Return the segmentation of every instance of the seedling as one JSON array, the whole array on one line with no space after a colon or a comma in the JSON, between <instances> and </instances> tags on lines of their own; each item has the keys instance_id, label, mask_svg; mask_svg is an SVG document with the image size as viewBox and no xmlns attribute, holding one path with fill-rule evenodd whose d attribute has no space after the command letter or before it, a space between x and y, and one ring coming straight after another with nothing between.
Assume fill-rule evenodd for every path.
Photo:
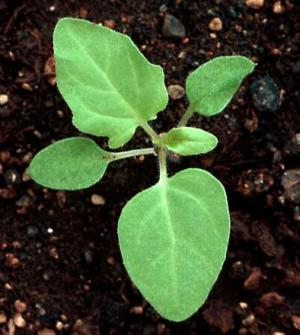
<instances>
[{"instance_id":1,"label":"seedling","mask_svg":"<svg viewBox=\"0 0 300 335\"><path fill-rule=\"evenodd\" d=\"M118 152L103 150L91 139L84 137L72 137L57 142L40 151L33 159L28 172L37 183L52 189L74 190L86 188L100 180L109 164L124 158L150 154L158 156L160 171L159 180L155 185L139 193L130 200L123 209L118 224L118 237L124 264L132 280L147 300L164 318L175 321L182 321L192 315L203 304L218 276L224 261L229 237L230 221L226 193L221 183L207 171L195 168L186 169L170 177L167 172L167 152L171 151L184 156L207 153L217 146L217 137L204 130L185 126L193 113L210 117L219 113L226 107L238 89L244 77L253 71L254 63L243 56L227 56L215 58L201 66L189 75L186 82L186 92L189 105L177 127L160 137L147 122L156 119L158 113L167 107L168 97L162 68L147 61L128 36L84 20L65 18L58 21L54 34L54 49L58 89L73 112L73 125L83 133L108 137L108 145L112 150L121 147L133 137L137 127L142 127L154 145L149 148Z\"/></svg>"}]
</instances>

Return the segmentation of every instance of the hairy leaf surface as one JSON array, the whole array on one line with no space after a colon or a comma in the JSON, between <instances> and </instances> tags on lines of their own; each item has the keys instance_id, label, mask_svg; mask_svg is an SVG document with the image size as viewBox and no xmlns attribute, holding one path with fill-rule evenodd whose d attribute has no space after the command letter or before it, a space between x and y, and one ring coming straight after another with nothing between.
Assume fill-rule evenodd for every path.
<instances>
[{"instance_id":1,"label":"hairy leaf surface","mask_svg":"<svg viewBox=\"0 0 300 335\"><path fill-rule=\"evenodd\" d=\"M146 121L155 119L158 112L164 109L168 100L168 95L164 83L164 76L162 68L147 61L128 36L116 32L106 27L94 24L85 20L67 18L59 20L54 31L54 49L58 87L62 95L73 112L73 122L76 127L83 132L98 136L108 136L110 148L116 148L126 143L133 135L137 127Z\"/></svg>"},{"instance_id":2,"label":"hairy leaf surface","mask_svg":"<svg viewBox=\"0 0 300 335\"><path fill-rule=\"evenodd\" d=\"M174 152L183 156L194 155L206 153L214 149L218 143L218 139L212 134L208 132L201 129L190 127L181 127L179 128L173 128L167 133L162 136L160 140L160 143L166 146L170 150Z\"/></svg>"},{"instance_id":3,"label":"hairy leaf surface","mask_svg":"<svg viewBox=\"0 0 300 335\"><path fill-rule=\"evenodd\" d=\"M212 116L221 112L228 104L234 95L236 93L244 78L253 71L255 64L247 58L243 56L221 56L213 59L200 66L188 76L186 84L186 92L190 103L193 107L195 111L202 115L208 116Z\"/></svg>"},{"instance_id":4,"label":"hairy leaf surface","mask_svg":"<svg viewBox=\"0 0 300 335\"><path fill-rule=\"evenodd\" d=\"M125 266L131 278L144 296L161 315L169 320L178 321L184 320L193 314L205 301L211 288L216 280L224 262L228 242L229 230L229 215L225 191L221 183L214 177L206 171L198 169L188 169L178 173L172 177L163 180L132 198L124 208L119 219L118 232L120 246Z\"/></svg>"},{"instance_id":5,"label":"hairy leaf surface","mask_svg":"<svg viewBox=\"0 0 300 335\"><path fill-rule=\"evenodd\" d=\"M42 150L34 157L29 167L29 173L35 182L52 189L75 190L88 187L96 183L103 175L110 161L108 153L100 148L95 142L90 139L82 137L74 137L58 141Z\"/></svg>"}]
</instances>

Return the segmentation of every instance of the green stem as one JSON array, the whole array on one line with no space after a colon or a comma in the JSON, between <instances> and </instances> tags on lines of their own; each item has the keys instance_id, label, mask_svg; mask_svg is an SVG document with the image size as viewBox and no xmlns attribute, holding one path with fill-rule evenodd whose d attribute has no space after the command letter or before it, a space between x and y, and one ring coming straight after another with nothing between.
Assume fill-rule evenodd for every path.
<instances>
[{"instance_id":1,"label":"green stem","mask_svg":"<svg viewBox=\"0 0 300 335\"><path fill-rule=\"evenodd\" d=\"M157 134L150 125L146 122L142 124L141 125L141 126L147 134L151 137L152 141L158 138L158 135Z\"/></svg>"},{"instance_id":2,"label":"green stem","mask_svg":"<svg viewBox=\"0 0 300 335\"><path fill-rule=\"evenodd\" d=\"M110 161L114 161L131 157L134 157L142 155L147 155L151 154L156 155L154 148L145 148L141 149L138 149L121 152L110 152L109 159Z\"/></svg>"},{"instance_id":3,"label":"green stem","mask_svg":"<svg viewBox=\"0 0 300 335\"><path fill-rule=\"evenodd\" d=\"M192 105L189 105L187 109L179 122L177 127L184 127L187 123L189 119L190 119L194 112L194 107L193 109Z\"/></svg>"},{"instance_id":4,"label":"green stem","mask_svg":"<svg viewBox=\"0 0 300 335\"><path fill-rule=\"evenodd\" d=\"M158 152L159 162L160 176L159 180L160 182L165 180L167 177L167 153L166 149L161 147Z\"/></svg>"}]
</instances>

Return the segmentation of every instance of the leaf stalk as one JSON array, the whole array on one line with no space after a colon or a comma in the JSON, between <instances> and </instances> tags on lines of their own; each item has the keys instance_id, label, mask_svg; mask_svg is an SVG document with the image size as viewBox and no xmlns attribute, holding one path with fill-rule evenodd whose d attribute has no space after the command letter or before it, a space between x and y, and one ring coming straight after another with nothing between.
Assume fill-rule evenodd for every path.
<instances>
[{"instance_id":1,"label":"leaf stalk","mask_svg":"<svg viewBox=\"0 0 300 335\"><path fill-rule=\"evenodd\" d=\"M189 105L187 109L183 115L180 121L179 122L177 127L184 127L187 123L193 114L195 110L194 109L192 105Z\"/></svg>"},{"instance_id":2,"label":"leaf stalk","mask_svg":"<svg viewBox=\"0 0 300 335\"><path fill-rule=\"evenodd\" d=\"M151 154L156 155L155 149L153 148L142 148L144 149L139 149L131 150L120 152L110 152L109 159L111 161L115 161L131 157L134 157L143 155L147 155Z\"/></svg>"},{"instance_id":3,"label":"leaf stalk","mask_svg":"<svg viewBox=\"0 0 300 335\"><path fill-rule=\"evenodd\" d=\"M158 152L159 162L160 177L159 180L160 182L165 180L167 177L167 149L163 147L160 147Z\"/></svg>"},{"instance_id":4,"label":"leaf stalk","mask_svg":"<svg viewBox=\"0 0 300 335\"><path fill-rule=\"evenodd\" d=\"M144 130L151 138L154 143L154 140L158 138L159 137L158 135L150 125L146 122L142 124L141 125L141 126Z\"/></svg>"}]
</instances>

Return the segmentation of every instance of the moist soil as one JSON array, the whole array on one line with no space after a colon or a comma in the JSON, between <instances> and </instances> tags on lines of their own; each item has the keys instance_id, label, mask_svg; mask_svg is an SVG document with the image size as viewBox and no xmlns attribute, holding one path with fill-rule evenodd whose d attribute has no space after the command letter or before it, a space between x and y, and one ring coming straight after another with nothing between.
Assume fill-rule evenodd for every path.
<instances>
[{"instance_id":1,"label":"moist soil","mask_svg":"<svg viewBox=\"0 0 300 335\"><path fill-rule=\"evenodd\" d=\"M299 207L283 189L281 181L284 172L292 168L300 168L299 147L295 146L295 135L300 132L299 87L300 31L299 1L281 1L280 13L274 13L274 1L266 1L263 7L255 9L249 7L242 1L157 1L153 0L53 1L37 0L25 1L1 0L0 5L0 93L9 97L0 107L0 325L1 334L73 334L84 335L113 334L275 334L298 335L300 327L300 263L299 259L300 223ZM86 18L129 34L151 62L162 65L165 71L167 85L176 84L184 86L186 75L199 65L215 56L239 54L252 58L258 64L253 74L249 77L224 113L209 119L194 116L189 124L211 131L219 138L218 148L209 155L185 158L169 157L169 174L190 167L203 167L220 179L227 189L232 219L231 237L226 261L220 276L204 306L191 318L181 323L172 323L161 318L142 297L130 280L123 266L117 241L117 222L121 209L134 194L152 185L157 181L158 169L155 157L122 160L110 166L102 181L89 189L75 192L52 191L35 184L25 172L33 155L53 141L80 134L71 124L71 113L56 88L52 58L52 32L57 19L66 16ZM250 85L266 75L278 86L277 106L268 110L259 107L250 89ZM169 103L167 110L152 125L159 132L166 131L176 124L188 104L184 98ZM161 33L165 14L175 15L185 27L185 38L175 39ZM124 149L145 147L150 143L139 129L135 137ZM222 19L223 29L216 32L209 30L209 23L214 16ZM98 143L106 148L106 139L97 139ZM300 180L292 180L295 193ZM96 194L101 205L92 204Z\"/></svg>"}]
</instances>

